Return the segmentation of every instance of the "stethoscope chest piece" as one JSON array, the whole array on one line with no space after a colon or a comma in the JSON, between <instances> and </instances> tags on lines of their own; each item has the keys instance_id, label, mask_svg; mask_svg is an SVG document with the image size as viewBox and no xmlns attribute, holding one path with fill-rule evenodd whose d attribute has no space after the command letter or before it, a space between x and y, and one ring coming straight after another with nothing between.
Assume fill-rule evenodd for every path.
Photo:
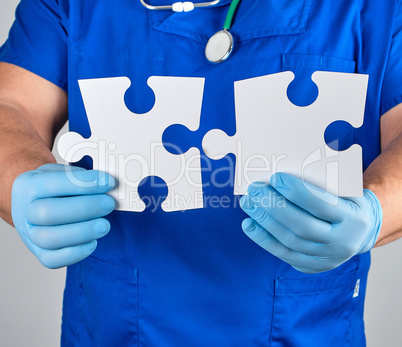
<instances>
[{"instance_id":1,"label":"stethoscope chest piece","mask_svg":"<svg viewBox=\"0 0 402 347\"><path fill-rule=\"evenodd\" d=\"M205 53L206 59L210 62L215 64L220 63L226 61L232 52L233 48L234 40L233 42L233 37L228 30L225 29L218 32L211 37L208 42L205 49Z\"/></svg>"}]
</instances>

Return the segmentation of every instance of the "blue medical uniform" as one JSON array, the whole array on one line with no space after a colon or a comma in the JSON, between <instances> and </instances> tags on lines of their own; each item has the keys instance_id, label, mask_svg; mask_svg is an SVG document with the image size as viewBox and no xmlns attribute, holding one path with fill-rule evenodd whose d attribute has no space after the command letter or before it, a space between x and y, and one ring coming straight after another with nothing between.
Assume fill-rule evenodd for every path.
<instances>
[{"instance_id":1,"label":"blue medical uniform","mask_svg":"<svg viewBox=\"0 0 402 347\"><path fill-rule=\"evenodd\" d=\"M204 56L205 44L211 35L222 28L230 1L224 0L217 6L186 13L146 10L138 0L22 0L9 39L1 49L0 60L20 66L52 82L68 92L70 128L88 138L91 133L77 80L125 76L131 79L132 85L125 95L126 105L135 113L145 113L153 107L155 97L146 83L150 76L202 77L205 81L200 127L196 132L185 132L182 127L173 127L164 133L164 141L171 142L185 150L192 146L200 148L203 136L211 129L222 129L230 135L236 133L234 91L234 81L291 70L297 77L288 90L289 97L295 104L306 105L315 100L317 91L309 76L316 70L369 74L369 85L364 125L358 129L344 129L342 134L326 134L331 139L339 137L341 147L356 143L363 147L364 169L380 154L380 116L402 101L402 64L399 57L402 47L402 6L398 0L285 0L243 0L239 6L232 30L236 45L233 54L228 61L220 65L209 65ZM343 265L329 272L311 275L300 273L250 241L241 230L241 222L246 217L238 205L239 199L233 195L234 156L229 155L218 162L202 157L204 209L166 213L158 206L151 206L143 213L115 212L108 218L113 226L108 236L99 241L97 251L87 259L68 268L64 302L61 342L63 346L142 346L146 347L209 346L308 346L365 346L363 314L364 300L370 257L369 253L354 257ZM154 189L152 179L141 187L143 196L166 194L166 189ZM170 0L151 0L150 4L164 4ZM81 164L90 167L90 160L84 160Z\"/></svg>"}]
</instances>

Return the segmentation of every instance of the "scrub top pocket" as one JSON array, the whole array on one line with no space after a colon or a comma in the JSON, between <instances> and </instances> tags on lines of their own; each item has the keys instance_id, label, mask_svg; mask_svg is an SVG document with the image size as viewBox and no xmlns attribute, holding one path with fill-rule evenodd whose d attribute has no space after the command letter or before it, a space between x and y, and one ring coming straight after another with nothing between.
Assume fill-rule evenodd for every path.
<instances>
[{"instance_id":1,"label":"scrub top pocket","mask_svg":"<svg viewBox=\"0 0 402 347\"><path fill-rule=\"evenodd\" d=\"M79 346L125 346L129 347L134 346L138 346L137 291L137 282L138 272L137 268L116 265L104 262L93 257L90 257L74 266L78 283L76 298L76 313L77 317L71 317L79 320L78 329L75 333L77 341Z\"/></svg>"},{"instance_id":2,"label":"scrub top pocket","mask_svg":"<svg viewBox=\"0 0 402 347\"><path fill-rule=\"evenodd\" d=\"M318 89L314 82L311 79L312 74L316 71L327 71L345 73L354 73L356 65L355 61L336 57L305 54L282 54L282 71L291 71L295 74L295 78L288 87L288 96L291 101L298 106L307 106L313 103L318 96Z\"/></svg>"},{"instance_id":3,"label":"scrub top pocket","mask_svg":"<svg viewBox=\"0 0 402 347\"><path fill-rule=\"evenodd\" d=\"M340 346L345 347L352 346L351 341L352 318L354 313L361 305L359 294L360 280L358 270L350 273L329 277L318 277L298 279L292 279L278 278L275 282L275 292L271 338L270 347L307 347Z\"/></svg>"}]
</instances>

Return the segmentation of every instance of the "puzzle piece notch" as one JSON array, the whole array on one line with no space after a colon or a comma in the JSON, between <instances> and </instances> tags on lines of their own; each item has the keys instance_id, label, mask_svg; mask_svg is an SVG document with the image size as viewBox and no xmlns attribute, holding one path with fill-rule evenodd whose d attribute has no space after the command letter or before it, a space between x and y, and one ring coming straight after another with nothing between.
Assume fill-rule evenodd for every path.
<instances>
[{"instance_id":1,"label":"puzzle piece notch","mask_svg":"<svg viewBox=\"0 0 402 347\"><path fill-rule=\"evenodd\" d=\"M93 157L94 169L106 171L116 178L119 183L119 187L111 192L118 204L117 210L142 212L145 207L138 194L138 186L143 178L150 176L157 176L163 179L169 188L168 198L162 204L163 211L178 211L203 207L202 191L200 155L198 148L192 148L182 155L171 154L163 147L162 134L166 128L174 124L181 124L194 132L199 126L204 85L204 78L158 77L149 77L148 84L154 92L156 100L154 107L146 114L138 115L129 111L124 102L124 95L132 82L126 77L80 80L79 84L92 133L90 139L85 139L79 134L70 132L62 136L58 144L58 149L62 158L70 162L79 161L85 154ZM185 170L189 162L192 166L190 180Z\"/></svg>"},{"instance_id":2,"label":"puzzle piece notch","mask_svg":"<svg viewBox=\"0 0 402 347\"><path fill-rule=\"evenodd\" d=\"M317 98L319 93L317 85L313 82L312 78L312 73L311 69L300 69L297 74L295 78L289 83L287 90L287 96L290 102L297 106L304 107L308 106L314 103ZM299 93L302 89L303 93Z\"/></svg>"},{"instance_id":3,"label":"puzzle piece notch","mask_svg":"<svg viewBox=\"0 0 402 347\"><path fill-rule=\"evenodd\" d=\"M354 145L344 152L335 151L328 147L324 140L324 131L333 121L344 120L355 128L360 127L363 122L368 76L362 75L319 71L313 74L312 79L318 86L319 92L317 100L309 106L301 107L292 104L287 97L287 88L295 76L291 71L235 82L236 116L236 134L230 137L221 130L213 130L207 133L203 141L203 149L207 156L213 159L219 159L232 152L236 157L236 165L234 195L246 194L248 186L252 181L261 181L268 182L271 175L280 171L293 174L334 194L342 196L362 196L362 150L360 146ZM253 164L253 161L264 161L265 167ZM327 161L333 162L330 166Z\"/></svg>"},{"instance_id":4,"label":"puzzle piece notch","mask_svg":"<svg viewBox=\"0 0 402 347\"><path fill-rule=\"evenodd\" d=\"M350 124L344 121L335 121L328 126L325 131L324 136L325 141L328 146L332 149L336 151L344 151L353 146L354 137L353 133L354 129ZM340 137L341 133L343 135Z\"/></svg>"},{"instance_id":5,"label":"puzzle piece notch","mask_svg":"<svg viewBox=\"0 0 402 347\"><path fill-rule=\"evenodd\" d=\"M136 74L135 83L131 84L125 93L124 98L124 102L127 108L132 112L136 114L145 114L152 110L154 106L156 101L154 91L150 88L148 84L148 80L149 76L147 77L141 72Z\"/></svg>"},{"instance_id":6,"label":"puzzle piece notch","mask_svg":"<svg viewBox=\"0 0 402 347\"><path fill-rule=\"evenodd\" d=\"M194 147L201 148L201 140L197 141L196 132L189 131L188 127L178 124L174 124L165 129L162 137L163 143L167 151L173 154L179 155L189 150L190 148ZM188 136L189 132L192 135ZM176 143L180 142L180 144Z\"/></svg>"},{"instance_id":7,"label":"puzzle piece notch","mask_svg":"<svg viewBox=\"0 0 402 347\"><path fill-rule=\"evenodd\" d=\"M164 181L160 177L154 176L148 176L141 181L138 187L138 193L141 200L145 204L146 208L152 210L150 211L155 211L161 208L168 195L168 188Z\"/></svg>"}]
</instances>

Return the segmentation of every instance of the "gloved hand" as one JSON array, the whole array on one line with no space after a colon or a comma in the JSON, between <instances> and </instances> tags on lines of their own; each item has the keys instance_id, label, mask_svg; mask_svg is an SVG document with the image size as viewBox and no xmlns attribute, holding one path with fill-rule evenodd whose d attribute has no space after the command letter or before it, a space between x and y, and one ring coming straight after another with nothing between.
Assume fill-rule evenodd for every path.
<instances>
[{"instance_id":1,"label":"gloved hand","mask_svg":"<svg viewBox=\"0 0 402 347\"><path fill-rule=\"evenodd\" d=\"M15 227L24 243L45 267L54 269L74 264L89 256L97 247L97 240L107 234L111 228L109 222L101 217L106 216L114 210L115 204L113 198L105 194L114 187L114 179L107 174L102 172L56 164L47 164L33 171L29 171L22 174L14 181L12 192L12 216Z\"/></svg>"},{"instance_id":2,"label":"gloved hand","mask_svg":"<svg viewBox=\"0 0 402 347\"><path fill-rule=\"evenodd\" d=\"M355 198L338 198L296 178L288 174L278 173L271 177L271 184L255 183L249 186L248 195L241 197L241 208L252 218L244 219L242 226L243 230L252 240L275 256L290 264L294 268L305 273L316 273L330 270L337 267L355 255L369 251L375 244L378 237L382 222L382 208L376 196L370 190L364 190L364 196Z\"/></svg>"}]
</instances>

